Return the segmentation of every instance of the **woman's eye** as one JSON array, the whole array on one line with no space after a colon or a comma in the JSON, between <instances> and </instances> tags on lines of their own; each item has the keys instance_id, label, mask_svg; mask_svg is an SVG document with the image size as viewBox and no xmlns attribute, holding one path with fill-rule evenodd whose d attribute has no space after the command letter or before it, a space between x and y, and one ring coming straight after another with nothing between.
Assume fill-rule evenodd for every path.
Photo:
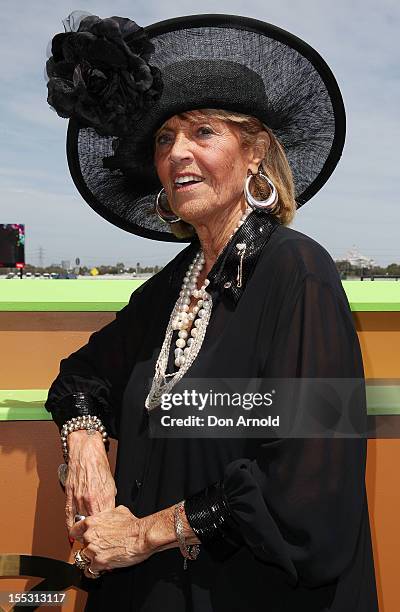
<instances>
[{"instance_id":1,"label":"woman's eye","mask_svg":"<svg viewBox=\"0 0 400 612\"><path fill-rule=\"evenodd\" d=\"M213 134L213 130L209 127L207 126L203 126L198 129L198 133L201 135L209 135Z\"/></svg>"},{"instance_id":2,"label":"woman's eye","mask_svg":"<svg viewBox=\"0 0 400 612\"><path fill-rule=\"evenodd\" d=\"M162 134L157 137L156 141L158 145L168 144L170 142L171 138L169 135L165 134Z\"/></svg>"},{"instance_id":3,"label":"woman's eye","mask_svg":"<svg viewBox=\"0 0 400 612\"><path fill-rule=\"evenodd\" d=\"M156 139L156 144L160 146L165 145L172 144L170 143L174 140L172 135L167 133L164 133L159 135ZM197 135L206 137L210 135L214 134L214 132L211 127L207 126L202 126L197 129Z\"/></svg>"}]
</instances>

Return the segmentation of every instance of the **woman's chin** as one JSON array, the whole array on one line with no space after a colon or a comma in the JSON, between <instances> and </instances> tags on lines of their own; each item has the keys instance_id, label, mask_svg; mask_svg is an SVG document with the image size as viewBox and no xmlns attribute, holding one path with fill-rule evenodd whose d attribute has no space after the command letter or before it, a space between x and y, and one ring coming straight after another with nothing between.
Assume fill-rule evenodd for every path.
<instances>
[{"instance_id":1,"label":"woman's chin","mask_svg":"<svg viewBox=\"0 0 400 612\"><path fill-rule=\"evenodd\" d=\"M209 208L209 203L202 198L194 198L196 197L188 198L183 202L176 203L173 207L174 213L184 220L188 223L192 224L194 222L204 220L206 213Z\"/></svg>"}]
</instances>

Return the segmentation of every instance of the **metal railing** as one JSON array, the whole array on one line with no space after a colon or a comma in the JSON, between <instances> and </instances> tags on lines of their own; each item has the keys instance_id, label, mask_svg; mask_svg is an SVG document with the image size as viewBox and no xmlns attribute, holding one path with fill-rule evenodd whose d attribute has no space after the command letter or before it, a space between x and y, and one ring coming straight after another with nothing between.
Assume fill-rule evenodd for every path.
<instances>
[{"instance_id":1,"label":"metal railing","mask_svg":"<svg viewBox=\"0 0 400 612\"><path fill-rule=\"evenodd\" d=\"M400 277L400 275L391 275L387 274L381 275L375 274L369 275L363 274L359 277L362 282L364 279L368 279L372 281L376 279L394 279L397 281Z\"/></svg>"}]
</instances>

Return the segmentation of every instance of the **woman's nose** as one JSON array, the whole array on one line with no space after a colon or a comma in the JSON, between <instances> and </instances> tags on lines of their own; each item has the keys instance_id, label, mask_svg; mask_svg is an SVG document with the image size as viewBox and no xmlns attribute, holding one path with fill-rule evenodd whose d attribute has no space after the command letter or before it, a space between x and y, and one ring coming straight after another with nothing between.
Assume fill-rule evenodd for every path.
<instances>
[{"instance_id":1,"label":"woman's nose","mask_svg":"<svg viewBox=\"0 0 400 612\"><path fill-rule=\"evenodd\" d=\"M170 158L171 162L175 163L179 163L179 162L193 159L193 155L190 149L190 140L181 134L176 136L174 141L170 149Z\"/></svg>"}]
</instances>

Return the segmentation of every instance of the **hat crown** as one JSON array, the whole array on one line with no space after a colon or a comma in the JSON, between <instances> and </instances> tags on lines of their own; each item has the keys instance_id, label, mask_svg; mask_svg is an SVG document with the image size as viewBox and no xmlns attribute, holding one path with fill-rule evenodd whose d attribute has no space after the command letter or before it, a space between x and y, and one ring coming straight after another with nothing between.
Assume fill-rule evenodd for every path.
<instances>
[{"instance_id":1,"label":"hat crown","mask_svg":"<svg viewBox=\"0 0 400 612\"><path fill-rule=\"evenodd\" d=\"M146 124L152 122L152 130L157 129L166 120L173 115L193 110L211 108L238 112L255 116L265 123L275 124L273 113L267 98L263 80L260 75L250 68L237 62L219 59L187 59L167 65L163 71L163 91L161 97L155 104L144 120Z\"/></svg>"}]
</instances>

